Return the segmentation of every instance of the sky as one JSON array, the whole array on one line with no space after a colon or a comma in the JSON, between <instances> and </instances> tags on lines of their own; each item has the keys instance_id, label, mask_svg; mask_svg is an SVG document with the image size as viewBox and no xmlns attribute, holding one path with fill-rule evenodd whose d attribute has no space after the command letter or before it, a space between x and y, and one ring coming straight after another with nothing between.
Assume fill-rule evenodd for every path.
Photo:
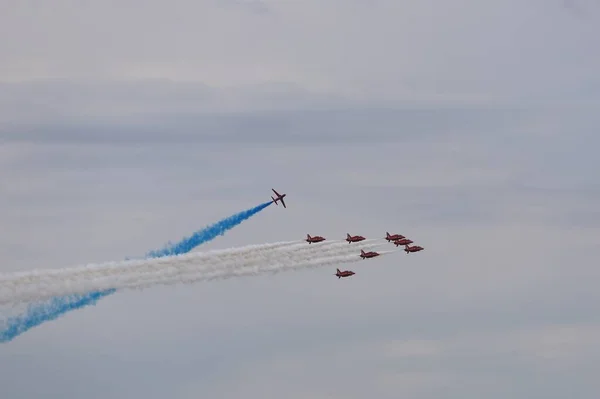
<instances>
[{"instance_id":1,"label":"sky","mask_svg":"<svg viewBox=\"0 0 600 399\"><path fill-rule=\"evenodd\" d=\"M348 266L357 275L339 281L328 268L123 292L33 329L0 347L0 387L7 398L230 398L399 398L598 398L600 388L594 366L600 361L600 329L597 254L600 219L599 145L600 67L600 4L593 1L324 1L190 1L20 2L9 0L0 5L0 36L0 71L0 272L66 267L143 255L220 219L268 200L271 188L287 193L287 209L272 206L198 250L304 238L307 233L342 240L347 232L377 239L388 232L404 234L426 249L416 254L398 253Z\"/></svg>"}]
</instances>

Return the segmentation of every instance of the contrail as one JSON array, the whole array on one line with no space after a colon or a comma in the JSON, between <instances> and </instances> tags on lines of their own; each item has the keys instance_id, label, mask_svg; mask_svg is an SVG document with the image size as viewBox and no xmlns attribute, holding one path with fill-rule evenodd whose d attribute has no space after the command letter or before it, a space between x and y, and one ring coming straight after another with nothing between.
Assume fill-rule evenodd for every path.
<instances>
[{"instance_id":1,"label":"contrail","mask_svg":"<svg viewBox=\"0 0 600 399\"><path fill-rule=\"evenodd\" d=\"M286 271L297 270L320 267L342 263L352 263L361 261L361 258L355 254L349 254L331 255L320 257L312 257L306 254L304 256L296 258L291 257L256 259L252 261L243 261L232 268L205 270L199 268L194 272L189 269L183 272L179 270L173 269L169 275L153 276L153 278L142 281L120 281L120 289L142 289L158 285L187 284L203 281L216 280L247 276L257 276L265 274L274 274ZM382 256L396 251L389 251L379 252Z\"/></svg>"},{"instance_id":2,"label":"contrail","mask_svg":"<svg viewBox=\"0 0 600 399\"><path fill-rule=\"evenodd\" d=\"M24 314L8 318L5 322L3 328L0 332L0 342L8 342L32 328L58 318L67 312L91 305L95 305L97 301L116 292L114 288L82 294L66 296L62 298L53 298L49 301L30 305ZM271 200L269 201L226 218L216 223L194 233L190 237L186 237L174 244L168 244L161 250L148 252L147 257L156 257L181 254L189 252L194 248L213 239L238 225L272 204Z\"/></svg>"},{"instance_id":3,"label":"contrail","mask_svg":"<svg viewBox=\"0 0 600 399\"><path fill-rule=\"evenodd\" d=\"M145 288L156 285L166 285L261 274L303 268L312 266L316 267L343 262L353 262L362 260L356 247L341 246L337 247L315 247L310 250L289 245L274 244L280 246L274 250L272 243L260 246L250 246L244 249L232 249L228 252L220 251L173 256L154 259L129 261L55 270L41 270L0 276L0 304L14 303L51 298L55 296L76 294L92 290ZM372 243L361 246L368 250L384 243ZM396 251L384 251L382 255Z\"/></svg>"},{"instance_id":4,"label":"contrail","mask_svg":"<svg viewBox=\"0 0 600 399\"><path fill-rule=\"evenodd\" d=\"M258 245L251 245L223 250L217 250L142 260L133 260L95 264L90 264L74 268L68 268L49 270L45 269L7 274L0 274L0 288L5 290L14 285L14 287L47 283L48 281L61 279L67 282L79 278L89 279L123 275L161 272L167 267L177 264L178 269L190 264L198 265L201 261L207 267L211 265L221 269L232 263L237 264L241 259L246 260L257 258L261 261L270 257L276 258L283 256L293 257L308 254L316 254L323 256L334 254L352 253L359 254L359 249L334 242L327 245L309 247L305 244L298 244L293 241ZM360 249L369 249L386 244L373 242L362 245ZM0 298L0 304L4 303Z\"/></svg>"},{"instance_id":5,"label":"contrail","mask_svg":"<svg viewBox=\"0 0 600 399\"><path fill-rule=\"evenodd\" d=\"M210 264L225 265L228 260L249 259L253 257L278 256L282 253L292 256L305 253L317 253L324 255L331 253L354 252L358 253L359 249L355 247L350 247L335 241L318 245L309 245L295 241L280 242L256 245L250 245L222 250L216 250L150 259L138 259L98 264L90 264L76 268L68 268L49 270L45 269L7 274L0 274L0 283L7 284L23 285L46 281L50 278L71 279L82 277L90 278L108 275L115 276L120 274L124 275L140 271L145 273L159 271L165 267L173 264L175 258L179 265L190 263L204 262ZM372 242L359 247L363 249L367 249L386 244Z\"/></svg>"},{"instance_id":6,"label":"contrail","mask_svg":"<svg viewBox=\"0 0 600 399\"><path fill-rule=\"evenodd\" d=\"M176 255L189 252L194 248L201 244L211 240L231 229L272 204L272 201L269 201L250 209L231 216L192 234L192 235L181 240L175 244L168 243L164 248L157 251L151 251L145 256L153 258L165 256Z\"/></svg>"}]
</instances>

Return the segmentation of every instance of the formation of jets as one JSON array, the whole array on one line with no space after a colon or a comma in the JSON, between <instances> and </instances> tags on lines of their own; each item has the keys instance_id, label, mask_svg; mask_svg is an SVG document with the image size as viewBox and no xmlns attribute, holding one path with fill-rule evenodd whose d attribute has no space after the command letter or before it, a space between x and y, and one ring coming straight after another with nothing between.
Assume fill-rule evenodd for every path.
<instances>
[{"instance_id":1,"label":"formation of jets","mask_svg":"<svg viewBox=\"0 0 600 399\"><path fill-rule=\"evenodd\" d=\"M406 254L422 251L424 248L420 246L416 245L411 246L413 241L400 234L391 234L387 231L385 238L388 242L392 243L397 247L401 245L404 246L404 250ZM272 201L277 205L277 202L280 201L285 209L287 208L283 199L287 194L280 194L274 189L272 189L276 197L271 196ZM306 242L310 244L325 241L327 238L320 236L313 236L307 234ZM380 255L379 253L374 251L366 252L362 248L359 257L366 259L376 257ZM365 240L365 237L358 235L353 236L347 233L346 241L350 244L354 242L359 242ZM349 270L341 271L338 268L335 275L339 278L345 277L349 277L355 274L354 272Z\"/></svg>"}]
</instances>

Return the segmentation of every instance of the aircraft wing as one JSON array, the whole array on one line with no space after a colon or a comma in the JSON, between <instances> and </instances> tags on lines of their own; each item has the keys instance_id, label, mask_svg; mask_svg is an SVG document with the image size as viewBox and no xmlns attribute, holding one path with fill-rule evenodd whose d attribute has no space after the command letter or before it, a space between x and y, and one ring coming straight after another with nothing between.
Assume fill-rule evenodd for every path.
<instances>
[{"instance_id":1,"label":"aircraft wing","mask_svg":"<svg viewBox=\"0 0 600 399\"><path fill-rule=\"evenodd\" d=\"M276 190L272 189L272 190L276 195L276 196L280 197L280 195Z\"/></svg>"},{"instance_id":2,"label":"aircraft wing","mask_svg":"<svg viewBox=\"0 0 600 399\"><path fill-rule=\"evenodd\" d=\"M284 207L285 209L286 207L285 203L282 197L280 200L282 204Z\"/></svg>"}]
</instances>

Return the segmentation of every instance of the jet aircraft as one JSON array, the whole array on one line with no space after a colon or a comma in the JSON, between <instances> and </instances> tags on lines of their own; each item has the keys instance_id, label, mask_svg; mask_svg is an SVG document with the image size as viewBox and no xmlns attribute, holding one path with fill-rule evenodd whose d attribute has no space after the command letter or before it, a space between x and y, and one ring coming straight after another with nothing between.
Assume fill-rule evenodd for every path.
<instances>
[{"instance_id":1,"label":"jet aircraft","mask_svg":"<svg viewBox=\"0 0 600 399\"><path fill-rule=\"evenodd\" d=\"M353 242L358 242L366 239L365 238L365 237L359 235L353 236L351 236L348 232L347 235L346 242L347 240L349 244Z\"/></svg>"},{"instance_id":2,"label":"jet aircraft","mask_svg":"<svg viewBox=\"0 0 600 399\"><path fill-rule=\"evenodd\" d=\"M286 207L286 205L283 199L286 195L287 194L279 194L276 190L272 189L272 190L275 194L277 198L274 198L272 195L271 197L274 203L277 205L277 201L281 201L282 204L285 209Z\"/></svg>"},{"instance_id":3,"label":"jet aircraft","mask_svg":"<svg viewBox=\"0 0 600 399\"><path fill-rule=\"evenodd\" d=\"M403 239L397 240L392 243L397 247L401 245L407 245L413 243L413 241L409 239L405 238Z\"/></svg>"},{"instance_id":4,"label":"jet aircraft","mask_svg":"<svg viewBox=\"0 0 600 399\"><path fill-rule=\"evenodd\" d=\"M345 270L347 271L340 271L340 270L338 267L336 274L334 275L338 277L338 279L342 277L349 277L355 274L353 271Z\"/></svg>"},{"instance_id":5,"label":"jet aircraft","mask_svg":"<svg viewBox=\"0 0 600 399\"><path fill-rule=\"evenodd\" d=\"M372 252L363 252L365 251L361 249L361 253L360 255L363 259L368 258L370 258L375 257L380 255L379 253L371 251Z\"/></svg>"},{"instance_id":6,"label":"jet aircraft","mask_svg":"<svg viewBox=\"0 0 600 399\"><path fill-rule=\"evenodd\" d=\"M325 238L320 236L315 236L311 237L308 233L306 241L310 244L311 243L317 243L323 241L325 241Z\"/></svg>"},{"instance_id":7,"label":"jet aircraft","mask_svg":"<svg viewBox=\"0 0 600 399\"><path fill-rule=\"evenodd\" d=\"M424 248L420 246L412 246L406 245L404 250L407 254L411 252L417 252L423 250Z\"/></svg>"},{"instance_id":8,"label":"jet aircraft","mask_svg":"<svg viewBox=\"0 0 600 399\"><path fill-rule=\"evenodd\" d=\"M386 236L385 238L388 242L403 239L406 237L404 235L398 234L390 235L389 232L386 232Z\"/></svg>"}]
</instances>

